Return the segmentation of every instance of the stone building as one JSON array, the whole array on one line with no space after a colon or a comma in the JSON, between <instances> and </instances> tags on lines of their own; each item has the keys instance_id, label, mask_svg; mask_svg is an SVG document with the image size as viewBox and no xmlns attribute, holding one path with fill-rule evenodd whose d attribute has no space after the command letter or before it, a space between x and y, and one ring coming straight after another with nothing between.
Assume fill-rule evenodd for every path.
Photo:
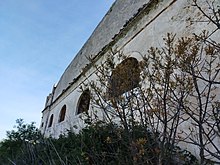
<instances>
[{"instance_id":1,"label":"stone building","mask_svg":"<svg viewBox=\"0 0 220 165\"><path fill-rule=\"evenodd\" d=\"M76 131L83 127L84 124L80 117L81 113L89 109L90 99L90 91L84 84L88 79L90 80L95 79L95 69L90 65L90 61L88 58L95 60L98 65L108 56L111 50L121 51L126 55L135 60L140 61L142 58L141 54L146 54L151 46L162 47L164 43L163 39L167 33L171 33L176 34L176 37L192 36L194 34L199 34L203 30L213 31L216 27L211 23L204 22L205 17L201 13L198 8L192 6L194 0L116 0L105 16L94 31L91 36L78 53L66 69L56 86L54 86L52 91L47 97L45 107L42 113L42 118L40 130L46 136L58 137L60 134L64 134L67 130L71 130L75 125L77 127ZM205 0L198 1L204 8L204 10L208 9ZM217 34L213 36L213 39L219 40L220 36L218 31ZM80 92L81 85L84 89L84 92Z\"/></svg>"}]
</instances>

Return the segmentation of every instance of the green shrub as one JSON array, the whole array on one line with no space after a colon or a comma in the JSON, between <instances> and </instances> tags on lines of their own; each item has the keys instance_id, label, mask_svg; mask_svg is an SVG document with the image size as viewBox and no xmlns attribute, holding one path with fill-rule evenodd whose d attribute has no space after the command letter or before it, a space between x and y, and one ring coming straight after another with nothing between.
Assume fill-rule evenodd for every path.
<instances>
[{"instance_id":1,"label":"green shrub","mask_svg":"<svg viewBox=\"0 0 220 165\"><path fill-rule=\"evenodd\" d=\"M81 130L79 134L76 134L70 131L67 136L61 135L59 139L47 138L42 138L34 124L24 124L22 120L18 120L16 130L7 133L7 139L0 143L0 164L5 165L9 164L24 165L36 164L37 165L41 164L48 165L48 164L57 165L94 164L98 165L133 164L158 164L160 157L160 143L159 136L152 133L144 127L137 124L127 132L123 127L116 124L106 123L99 121L88 126ZM197 160L188 152L179 150L181 148L176 147L172 154L176 156L175 157L170 164L176 164L181 160L182 164L196 164Z\"/></svg>"}]
</instances>

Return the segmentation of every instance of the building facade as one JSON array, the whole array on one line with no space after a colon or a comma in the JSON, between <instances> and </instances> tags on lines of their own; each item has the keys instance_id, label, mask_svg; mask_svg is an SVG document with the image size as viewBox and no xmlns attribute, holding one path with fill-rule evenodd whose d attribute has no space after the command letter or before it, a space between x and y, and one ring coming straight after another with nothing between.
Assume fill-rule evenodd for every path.
<instances>
[{"instance_id":1,"label":"building facade","mask_svg":"<svg viewBox=\"0 0 220 165\"><path fill-rule=\"evenodd\" d=\"M99 24L88 40L73 60L66 69L56 86L54 86L52 91L47 97L44 110L42 112L42 118L40 130L46 137L50 136L58 138L60 134L64 134L69 130L78 131L85 126L81 116L82 112L87 111L90 107L90 89L85 85L87 81L96 79L95 71L95 67L92 66L90 60L94 60L97 65L101 64L107 57L112 55L111 51L122 52L126 55L135 60L140 61L143 59L142 55L147 53L151 47L164 47L164 42L163 38L169 33L175 34L177 38L192 36L195 34L199 34L204 30L216 33L212 36L212 40L220 41L220 30L216 30L216 25L210 22L207 22L207 19L198 7L194 6L193 0L116 0L113 5ZM209 7L205 0L202 0L198 2L204 11L209 11ZM83 92L81 92L81 88L83 88ZM218 2L216 1L216 7Z\"/></svg>"}]
</instances>

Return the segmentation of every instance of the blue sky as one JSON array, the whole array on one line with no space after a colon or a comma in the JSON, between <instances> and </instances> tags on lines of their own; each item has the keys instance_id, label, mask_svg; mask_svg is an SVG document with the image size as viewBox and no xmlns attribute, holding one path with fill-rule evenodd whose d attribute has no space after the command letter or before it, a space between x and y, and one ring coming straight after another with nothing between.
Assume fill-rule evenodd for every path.
<instances>
[{"instance_id":1,"label":"blue sky","mask_svg":"<svg viewBox=\"0 0 220 165\"><path fill-rule=\"evenodd\" d=\"M12 130L16 119L23 118L27 124L32 121L36 122L36 126L40 126L41 112L44 107L46 97L51 90L53 85L58 81L65 69L83 45L111 6L114 0L27 0L0 0L0 88L0 118L0 139L5 138L6 130Z\"/></svg>"}]
</instances>

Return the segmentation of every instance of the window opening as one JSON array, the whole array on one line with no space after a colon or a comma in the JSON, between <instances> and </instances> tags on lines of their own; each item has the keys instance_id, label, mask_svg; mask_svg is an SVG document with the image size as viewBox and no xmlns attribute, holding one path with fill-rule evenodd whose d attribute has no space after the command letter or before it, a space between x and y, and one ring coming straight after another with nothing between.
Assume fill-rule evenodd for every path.
<instances>
[{"instance_id":1,"label":"window opening","mask_svg":"<svg viewBox=\"0 0 220 165\"><path fill-rule=\"evenodd\" d=\"M84 91L80 97L79 100L77 113L75 114L81 114L79 113L87 112L89 110L90 100L90 92L88 89Z\"/></svg>"},{"instance_id":2,"label":"window opening","mask_svg":"<svg viewBox=\"0 0 220 165\"><path fill-rule=\"evenodd\" d=\"M51 127L53 123L53 113L50 117L49 123L48 127Z\"/></svg>"},{"instance_id":3,"label":"window opening","mask_svg":"<svg viewBox=\"0 0 220 165\"><path fill-rule=\"evenodd\" d=\"M61 110L60 113L59 117L59 121L57 122L61 122L65 120L66 109L66 105L64 105Z\"/></svg>"},{"instance_id":4,"label":"window opening","mask_svg":"<svg viewBox=\"0 0 220 165\"><path fill-rule=\"evenodd\" d=\"M140 81L140 72L139 63L137 59L131 57L126 59L116 66L116 67L112 72L111 78L110 80L109 91L110 97L116 97L137 87Z\"/></svg>"}]
</instances>

